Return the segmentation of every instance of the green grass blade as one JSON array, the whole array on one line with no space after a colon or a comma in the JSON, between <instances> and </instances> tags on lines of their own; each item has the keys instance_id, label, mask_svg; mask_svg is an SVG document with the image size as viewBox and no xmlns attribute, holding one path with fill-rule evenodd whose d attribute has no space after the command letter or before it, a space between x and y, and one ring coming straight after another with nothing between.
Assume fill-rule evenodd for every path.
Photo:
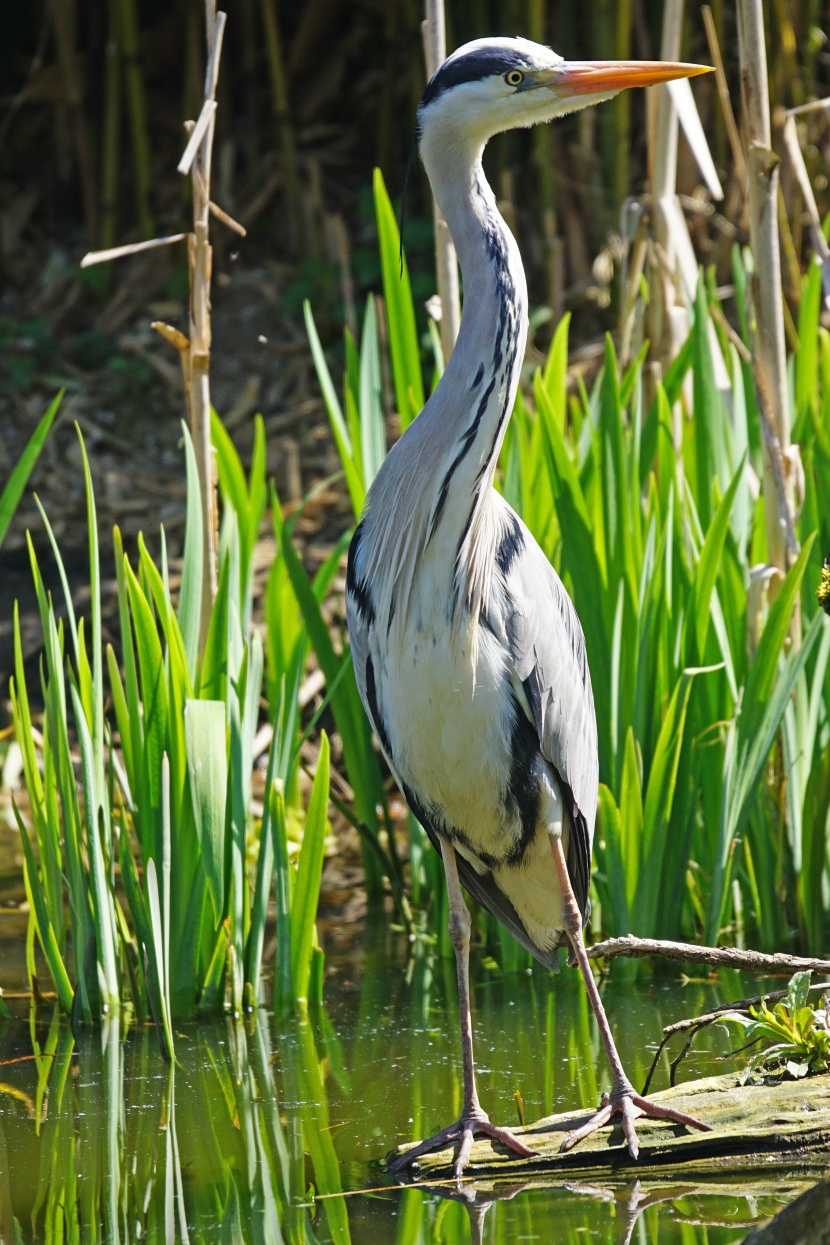
<instances>
[{"instance_id":1,"label":"green grass blade","mask_svg":"<svg viewBox=\"0 0 830 1245\"><path fill-rule=\"evenodd\" d=\"M94 783L93 791L96 802L96 822L100 810L107 854L112 860L112 845L109 803L107 799L104 754L103 669L103 653L100 585L101 581L97 518L92 478L85 445L80 427L76 426L82 456L87 508L87 529L90 578L91 636L92 658L92 715L89 723L91 735L93 768L91 776Z\"/></svg>"},{"instance_id":2,"label":"green grass blade","mask_svg":"<svg viewBox=\"0 0 830 1245\"><path fill-rule=\"evenodd\" d=\"M146 865L146 885L148 906L153 947L158 975L159 996L162 1030L166 1052L171 1060L174 1056L174 1044L168 1000L168 982L165 972L165 961L164 950L165 944L164 927L155 861L151 856Z\"/></svg>"},{"instance_id":3,"label":"green grass blade","mask_svg":"<svg viewBox=\"0 0 830 1245\"><path fill-rule=\"evenodd\" d=\"M343 745L344 762L354 793L358 814L373 830L377 825L377 807L385 802L379 763L371 743L370 731L360 702L353 671L345 675L332 698L332 708ZM286 565L317 659L329 685L334 683L341 669L341 660L335 651L316 596L292 543L289 529L283 527L281 546ZM379 885L377 863L372 854L364 851L364 864L367 875L367 886L374 892Z\"/></svg>"},{"instance_id":4,"label":"green grass blade","mask_svg":"<svg viewBox=\"0 0 830 1245\"><path fill-rule=\"evenodd\" d=\"M687 709L695 670L684 670L676 685L656 745L648 778L644 803L641 849L641 868L636 897L631 910L636 913L638 935L645 937L653 936L660 891L659 881L663 875L663 860L672 812L679 762L684 740Z\"/></svg>"},{"instance_id":5,"label":"green grass blade","mask_svg":"<svg viewBox=\"0 0 830 1245\"><path fill-rule=\"evenodd\" d=\"M380 355L376 314L374 300L370 295L367 300L361 343L360 366L360 407L361 455L364 484L367 492L386 456L386 440L382 401Z\"/></svg>"},{"instance_id":6,"label":"green grass blade","mask_svg":"<svg viewBox=\"0 0 830 1245\"><path fill-rule=\"evenodd\" d=\"M716 384L709 332L710 321L705 289L702 276L698 283L695 307L695 318L692 333L692 367L694 375L694 402L693 406L695 455L694 464L695 502L703 529L707 530L711 522L713 507L713 482L718 479L722 486L731 472L727 472L723 430L726 420L722 399Z\"/></svg>"},{"instance_id":7,"label":"green grass blade","mask_svg":"<svg viewBox=\"0 0 830 1245\"><path fill-rule=\"evenodd\" d=\"M688 664L695 660L703 661L711 611L711 601L722 558L724 545L729 531L734 500L744 472L744 461L742 461L729 486L708 529L695 572L693 591L686 623L688 629L693 628L696 644L696 650L692 653L687 639L686 658Z\"/></svg>"},{"instance_id":8,"label":"green grass blade","mask_svg":"<svg viewBox=\"0 0 830 1245\"><path fill-rule=\"evenodd\" d=\"M195 683L199 649L199 639L203 577L203 527L200 486L195 453L187 426L183 423L187 487L186 517L181 586L179 591L178 610L178 620L184 644L191 681Z\"/></svg>"},{"instance_id":9,"label":"green grass blade","mask_svg":"<svg viewBox=\"0 0 830 1245\"><path fill-rule=\"evenodd\" d=\"M77 732L81 755L81 768L84 793L90 885L98 962L98 973L104 1011L110 1015L118 1015L120 1008L120 992L118 968L118 940L112 895L108 883L103 837L103 814L96 796L95 753L92 739L78 692L73 686L71 690Z\"/></svg>"},{"instance_id":10,"label":"green grass blade","mask_svg":"<svg viewBox=\"0 0 830 1245\"><path fill-rule=\"evenodd\" d=\"M217 592L210 620L197 693L198 698L225 702L228 682L229 632L228 610L229 604L230 559L226 558L221 567Z\"/></svg>"},{"instance_id":11,"label":"green grass blade","mask_svg":"<svg viewBox=\"0 0 830 1245\"><path fill-rule=\"evenodd\" d=\"M62 400L64 390L61 390L52 401L39 422L0 493L0 547L1 547L21 497L47 437Z\"/></svg>"},{"instance_id":12,"label":"green grass blade","mask_svg":"<svg viewBox=\"0 0 830 1245\"><path fill-rule=\"evenodd\" d=\"M293 1000L291 925L291 889L290 868L287 845L287 833L284 798L274 783L267 795L270 807L270 822L274 854L276 897L276 953L274 995L274 1010L278 1013L290 1010Z\"/></svg>"},{"instance_id":13,"label":"green grass blade","mask_svg":"<svg viewBox=\"0 0 830 1245\"><path fill-rule=\"evenodd\" d=\"M305 820L302 844L291 904L290 935L293 992L296 1001L307 1003L311 954L322 870L328 808L330 763L330 749L327 735L322 731L317 768Z\"/></svg>"},{"instance_id":14,"label":"green grass blade","mask_svg":"<svg viewBox=\"0 0 830 1245\"><path fill-rule=\"evenodd\" d=\"M226 738L226 708L221 701L190 699L187 703L184 712L185 733L190 791L203 865L217 925L224 910L225 894L225 834L228 768Z\"/></svg>"},{"instance_id":15,"label":"green grass blade","mask_svg":"<svg viewBox=\"0 0 830 1245\"><path fill-rule=\"evenodd\" d=\"M352 441L323 352L309 303L304 302L305 322L315 368L343 469L355 517L359 518L365 502L365 489L355 461Z\"/></svg>"},{"instance_id":16,"label":"green grass blade","mask_svg":"<svg viewBox=\"0 0 830 1245\"><path fill-rule=\"evenodd\" d=\"M611 790L602 783L599 790L599 820L602 832L602 848L598 850L598 861L601 849L605 891L603 906L609 908L604 917L614 936L623 936L629 932L629 913L625 887L627 874L622 860L620 815ZM599 886L599 879L595 874L595 881Z\"/></svg>"},{"instance_id":17,"label":"green grass blade","mask_svg":"<svg viewBox=\"0 0 830 1245\"><path fill-rule=\"evenodd\" d=\"M424 406L424 395L419 341L406 259L401 257L400 236L396 219L380 169L374 169L373 185L389 344L397 406L403 430Z\"/></svg>"},{"instance_id":18,"label":"green grass blade","mask_svg":"<svg viewBox=\"0 0 830 1245\"><path fill-rule=\"evenodd\" d=\"M13 798L13 810L20 834L24 855L24 879L30 907L30 918L34 924L61 1006L68 1015L72 1013L74 994L68 973L59 949L53 926L49 916L44 893L29 835L16 803Z\"/></svg>"},{"instance_id":19,"label":"green grass blade","mask_svg":"<svg viewBox=\"0 0 830 1245\"><path fill-rule=\"evenodd\" d=\"M819 326L822 296L822 264L815 258L810 265L802 294L799 312L798 331L799 345L795 360L795 409L799 420L807 416L811 407L817 403L820 390L818 370Z\"/></svg>"},{"instance_id":20,"label":"green grass blade","mask_svg":"<svg viewBox=\"0 0 830 1245\"><path fill-rule=\"evenodd\" d=\"M567 414L567 387L568 341L571 315L568 311L562 318L555 331L544 368L537 375L544 386L549 401L552 414L556 421L560 431L564 433Z\"/></svg>"},{"instance_id":21,"label":"green grass blade","mask_svg":"<svg viewBox=\"0 0 830 1245\"><path fill-rule=\"evenodd\" d=\"M145 795L149 802L148 821L153 830L147 842L142 844L144 855L160 856L161 806L161 779L162 757L166 747L168 706L164 661L154 616L142 589L132 569L126 564L125 568L130 607L136 642L143 714L144 746L144 771L146 783Z\"/></svg>"},{"instance_id":22,"label":"green grass blade","mask_svg":"<svg viewBox=\"0 0 830 1245\"><path fill-rule=\"evenodd\" d=\"M729 881L729 867L735 839L745 824L755 799L758 782L793 691L821 629L822 615L816 615L799 651L792 653L779 665L783 645L795 601L800 588L812 544L810 539L789 572L771 609L745 685L740 711L731 732L723 794L718 846L715 860L706 935L709 941L717 938L725 912Z\"/></svg>"}]
</instances>

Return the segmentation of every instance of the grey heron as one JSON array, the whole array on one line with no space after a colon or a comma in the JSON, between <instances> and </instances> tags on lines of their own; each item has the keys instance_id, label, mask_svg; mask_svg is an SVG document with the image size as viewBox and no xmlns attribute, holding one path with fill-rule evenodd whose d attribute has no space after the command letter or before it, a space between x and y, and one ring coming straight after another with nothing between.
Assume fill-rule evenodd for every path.
<instances>
[{"instance_id":1,"label":"grey heron","mask_svg":"<svg viewBox=\"0 0 830 1245\"><path fill-rule=\"evenodd\" d=\"M706 1130L707 1125L638 1096L623 1070L586 954L581 928L589 912L590 869L598 787L598 744L592 689L581 625L564 587L527 527L493 487L496 464L517 389L528 327L526 279L517 245L501 216L482 169L483 146L497 132L539 123L612 97L626 86L645 86L706 71L701 66L648 62L573 62L525 39L492 38L465 44L441 65L426 88L417 113L418 150L455 243L463 277L464 303L459 337L442 379L422 411L388 455L370 491L349 551L346 608L355 670L362 700L395 779L443 860L448 892L450 937L456 954L463 1064L463 1108L460 1118L395 1161L402 1168L429 1150L457 1143L456 1174L464 1172L475 1134L488 1136L529 1157L534 1152L508 1130L493 1126L479 1103L475 1080L468 975L471 918L462 895L461 884L549 969L558 971L557 948L567 939L581 971L610 1063L612 1084L598 1112L564 1141L564 1150L619 1115L632 1158L638 1155L635 1119L645 1114Z\"/></svg>"}]
</instances>

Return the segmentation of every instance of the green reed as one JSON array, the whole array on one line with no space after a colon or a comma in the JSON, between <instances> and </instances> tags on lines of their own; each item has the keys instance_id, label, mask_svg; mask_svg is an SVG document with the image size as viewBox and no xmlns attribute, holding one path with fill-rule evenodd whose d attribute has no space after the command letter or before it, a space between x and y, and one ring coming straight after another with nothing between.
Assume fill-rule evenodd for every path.
<instances>
[{"instance_id":1,"label":"green reed","mask_svg":"<svg viewBox=\"0 0 830 1245\"><path fill-rule=\"evenodd\" d=\"M78 1022L119 1015L126 1007L159 1023L167 1053L172 1055L175 1018L253 1007L261 996L264 934L276 862L278 919L277 974L279 1005L289 1007L317 996L321 983L321 957L314 930L327 820L330 746L322 733L313 788L306 811L295 776L300 744L297 693L308 641L297 633L291 658L269 674L280 693L271 713L273 728L262 821L255 826L249 813L264 664L263 642L252 623L253 546L266 506L264 439L259 421L253 465L248 479L218 420L213 431L223 503L218 588L203 653L198 646L202 589L202 523L195 455L186 429L187 515L181 582L174 602L163 531L158 566L141 538L135 561L124 552L118 529L114 534L121 663L107 646L105 685L101 601L101 567L92 477L81 440L86 482L91 619L77 618L57 542L45 514L43 518L59 571L65 598L65 626L45 590L31 539L29 545L44 640L42 732L34 734L18 618L15 614L15 674L11 687L16 734L22 753L33 830L17 811L31 912L27 959L30 978L36 978L35 934L63 1008ZM285 802L305 825L298 866L288 862Z\"/></svg>"}]
</instances>

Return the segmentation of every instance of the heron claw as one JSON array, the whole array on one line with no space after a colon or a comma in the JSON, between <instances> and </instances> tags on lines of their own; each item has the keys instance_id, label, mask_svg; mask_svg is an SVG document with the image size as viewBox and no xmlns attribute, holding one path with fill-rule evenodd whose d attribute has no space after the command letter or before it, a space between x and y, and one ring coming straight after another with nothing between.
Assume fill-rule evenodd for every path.
<instances>
[{"instance_id":1,"label":"heron claw","mask_svg":"<svg viewBox=\"0 0 830 1245\"><path fill-rule=\"evenodd\" d=\"M619 1116L631 1158L636 1160L639 1153L639 1144L634 1121L642 1117L666 1120L702 1131L712 1131L711 1126L687 1114L651 1101L638 1094L629 1086L612 1089L611 1095L604 1093L601 1107L585 1124L570 1133L561 1144L559 1152L567 1152L586 1137L611 1122L614 1116Z\"/></svg>"},{"instance_id":2,"label":"heron claw","mask_svg":"<svg viewBox=\"0 0 830 1245\"><path fill-rule=\"evenodd\" d=\"M407 1150L389 1163L388 1172L396 1174L415 1164L422 1155L438 1151L459 1142L454 1168L457 1178L462 1175L469 1161L474 1139L478 1135L498 1141L523 1157L534 1157L537 1153L526 1145L509 1130L492 1125L486 1115L482 1112L463 1116L456 1122Z\"/></svg>"}]
</instances>

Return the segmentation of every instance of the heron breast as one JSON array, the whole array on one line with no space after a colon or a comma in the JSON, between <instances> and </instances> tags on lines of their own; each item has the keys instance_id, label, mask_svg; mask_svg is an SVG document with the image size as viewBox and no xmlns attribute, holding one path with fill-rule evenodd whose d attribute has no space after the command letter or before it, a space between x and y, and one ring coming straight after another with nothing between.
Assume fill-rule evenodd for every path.
<instances>
[{"instance_id":1,"label":"heron breast","mask_svg":"<svg viewBox=\"0 0 830 1245\"><path fill-rule=\"evenodd\" d=\"M382 691L384 718L397 773L410 786L448 832L456 831L471 850L490 866L516 860L517 847L536 830L534 748L523 723L517 724L517 707L511 695L506 655L497 638L482 628L474 645L472 634L453 635L444 625L410 630L398 652L384 654ZM516 755L518 734L524 740L519 764Z\"/></svg>"}]
</instances>

